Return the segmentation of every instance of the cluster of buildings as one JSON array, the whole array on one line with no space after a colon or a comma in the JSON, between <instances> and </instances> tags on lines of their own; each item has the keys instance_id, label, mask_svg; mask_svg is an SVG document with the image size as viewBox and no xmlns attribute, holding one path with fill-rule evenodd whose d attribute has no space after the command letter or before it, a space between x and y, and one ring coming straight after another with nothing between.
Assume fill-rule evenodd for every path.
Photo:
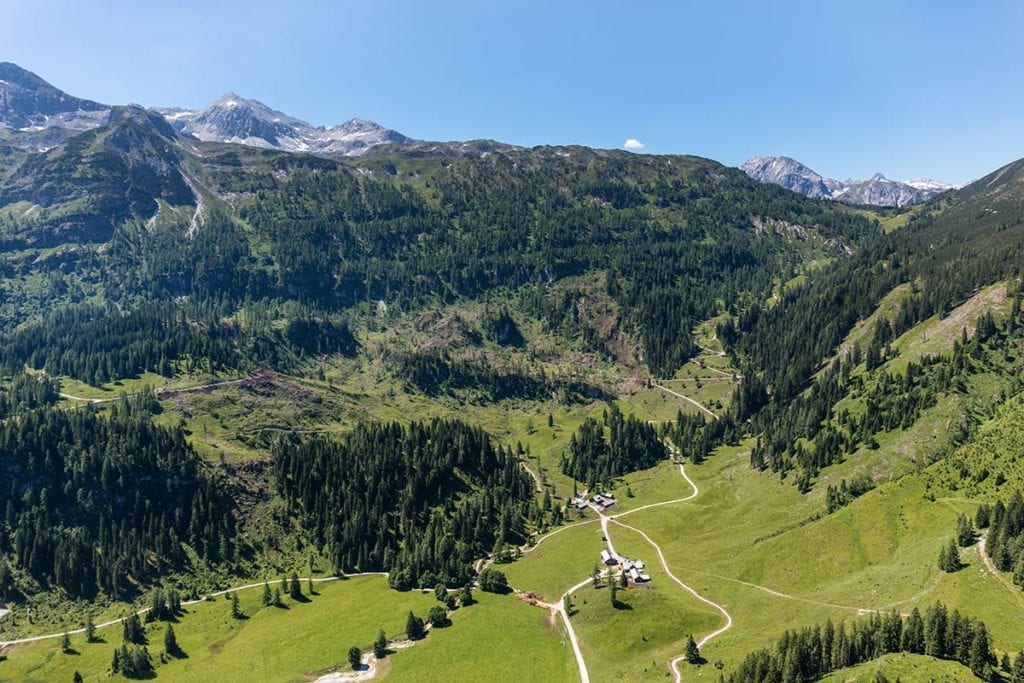
<instances>
[{"instance_id":1,"label":"cluster of buildings","mask_svg":"<svg viewBox=\"0 0 1024 683\"><path fill-rule=\"evenodd\" d=\"M615 557L607 548L601 550L600 557L602 564L608 567L612 567L619 566L621 571L634 583L645 583L650 582L651 578L645 571L645 563L641 560L637 559L635 560L624 557L620 558Z\"/></svg>"},{"instance_id":2,"label":"cluster of buildings","mask_svg":"<svg viewBox=\"0 0 1024 683\"><path fill-rule=\"evenodd\" d=\"M593 505L599 512L603 512L608 509L616 505L617 501L613 495L605 492L595 494L588 499L586 496L578 496L571 499L570 504L577 509L581 510L586 508L589 505Z\"/></svg>"}]
</instances>

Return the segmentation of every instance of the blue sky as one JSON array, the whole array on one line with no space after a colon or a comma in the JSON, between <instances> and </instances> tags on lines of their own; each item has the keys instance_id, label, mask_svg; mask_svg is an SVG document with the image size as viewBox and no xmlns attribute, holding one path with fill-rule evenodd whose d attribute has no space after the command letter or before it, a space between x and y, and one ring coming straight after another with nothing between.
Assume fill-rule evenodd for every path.
<instances>
[{"instance_id":1,"label":"blue sky","mask_svg":"<svg viewBox=\"0 0 1024 683\"><path fill-rule=\"evenodd\" d=\"M998 0L983 2L696 2L514 1L339 1L151 2L45 0L4 3L0 34L0 60L13 61L75 95L112 103L203 106L229 89L319 125L361 116L422 139L492 138L525 145L575 143L619 148L627 138L641 141L646 152L700 154L736 166L751 154L787 154L832 177L866 177L878 170L893 178L933 177L954 182L970 180L1024 155L1024 55L1019 46L1024 24L1024 3Z\"/></svg>"}]
</instances>

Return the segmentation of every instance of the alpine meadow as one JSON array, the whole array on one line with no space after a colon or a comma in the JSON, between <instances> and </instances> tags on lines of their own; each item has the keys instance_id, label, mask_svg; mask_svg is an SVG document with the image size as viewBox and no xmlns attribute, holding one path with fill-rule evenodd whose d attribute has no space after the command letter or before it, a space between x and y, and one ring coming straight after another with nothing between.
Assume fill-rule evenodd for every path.
<instances>
[{"instance_id":1,"label":"alpine meadow","mask_svg":"<svg viewBox=\"0 0 1024 683\"><path fill-rule=\"evenodd\" d=\"M364 119L316 125L230 91L206 107L106 104L67 93L21 65L2 62L0 83L0 681L474 681L795 683L817 681L1024 681L1024 158L1020 139L999 142L1007 158L976 173L964 157L964 184L925 180L832 180L789 157L760 155L728 164L627 139L624 146L419 139ZM794 130L767 114L751 134L828 167L851 142L820 137L815 122ZM479 111L466 104L476 39L454 37L424 18L460 57L449 92L468 113L445 123L480 131ZM623 110L609 90L581 132ZM397 25L394 49L411 62L420 43ZM359 8L372 33L391 10ZM308 62L325 86L342 87L327 65ZM813 107L841 108L828 82ZM423 131L440 130L430 101L423 102ZM385 92L385 84L366 77L353 92ZM536 136L562 143L540 116ZM532 112L510 95L508 117ZM181 45L199 44L177 17ZM546 90L554 113L570 105ZM692 146L716 150L710 132ZM168 94L182 82L167 73Z\"/></svg>"}]
</instances>

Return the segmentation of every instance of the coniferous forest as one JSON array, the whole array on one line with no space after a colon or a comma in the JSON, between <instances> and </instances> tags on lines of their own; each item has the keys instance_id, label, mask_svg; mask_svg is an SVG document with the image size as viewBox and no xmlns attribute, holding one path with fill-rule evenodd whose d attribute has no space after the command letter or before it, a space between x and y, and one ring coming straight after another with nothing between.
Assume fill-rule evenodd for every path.
<instances>
[{"instance_id":1,"label":"coniferous forest","mask_svg":"<svg viewBox=\"0 0 1024 683\"><path fill-rule=\"evenodd\" d=\"M150 395L122 400L104 416L91 409L68 411L42 408L0 425L0 450L3 454L0 491L4 508L3 550L12 558L15 568L26 572L40 588L58 588L75 597L92 597L101 592L116 598L131 597L142 585L185 565L184 543L201 557L214 562L238 559L232 502L216 476L188 445L181 430L155 426L151 415L157 405ZM12 586L4 586L10 600Z\"/></svg>"},{"instance_id":2,"label":"coniferous forest","mask_svg":"<svg viewBox=\"0 0 1024 683\"><path fill-rule=\"evenodd\" d=\"M340 441L324 437L282 440L274 447L274 469L278 490L310 530L314 542L325 549L338 571L388 571L391 585L400 589L435 586L438 582L453 586L463 585L470 579L472 562L497 547L520 542L526 539L525 519L535 487L512 452L495 445L483 431L459 421L435 420L428 423L362 425Z\"/></svg>"}]
</instances>

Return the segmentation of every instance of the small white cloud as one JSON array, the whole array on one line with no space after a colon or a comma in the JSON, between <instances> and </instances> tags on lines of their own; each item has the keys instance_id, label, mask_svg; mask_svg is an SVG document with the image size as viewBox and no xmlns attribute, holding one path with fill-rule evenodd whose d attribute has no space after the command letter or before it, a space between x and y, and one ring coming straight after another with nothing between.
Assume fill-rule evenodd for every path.
<instances>
[{"instance_id":1,"label":"small white cloud","mask_svg":"<svg viewBox=\"0 0 1024 683\"><path fill-rule=\"evenodd\" d=\"M643 143L636 139L630 138L623 143L623 147L628 150L637 150L642 149L646 146Z\"/></svg>"}]
</instances>

